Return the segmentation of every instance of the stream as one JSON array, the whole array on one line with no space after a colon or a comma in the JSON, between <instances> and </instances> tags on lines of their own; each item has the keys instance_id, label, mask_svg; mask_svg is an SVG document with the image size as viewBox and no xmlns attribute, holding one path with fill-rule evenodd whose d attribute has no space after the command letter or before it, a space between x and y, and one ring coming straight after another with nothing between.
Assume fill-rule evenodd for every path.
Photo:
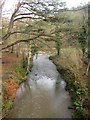
<instances>
[{"instance_id":1,"label":"stream","mask_svg":"<svg viewBox=\"0 0 90 120\"><path fill-rule=\"evenodd\" d=\"M59 73L56 68L56 66L51 62L53 61L49 60L49 55L44 54L42 55L38 55L38 56L37 60L34 56L33 63L33 67L30 73L29 74L28 79L26 82L22 83L20 87L17 92L13 107L13 108L9 114L8 117L11 118L71 118L71 114L73 112L69 109L67 108L71 106L71 101L70 96L67 90L66 92L65 89L66 84L64 80L61 77Z\"/></svg>"}]
</instances>

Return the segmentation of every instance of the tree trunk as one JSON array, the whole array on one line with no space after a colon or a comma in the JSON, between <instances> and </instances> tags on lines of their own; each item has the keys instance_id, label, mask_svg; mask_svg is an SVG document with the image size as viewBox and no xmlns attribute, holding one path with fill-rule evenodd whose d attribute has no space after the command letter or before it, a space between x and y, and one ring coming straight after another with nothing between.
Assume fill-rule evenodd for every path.
<instances>
[{"instance_id":1,"label":"tree trunk","mask_svg":"<svg viewBox=\"0 0 90 120\"><path fill-rule=\"evenodd\" d=\"M90 68L90 61L89 61L86 72L86 75L88 75L88 72Z\"/></svg>"},{"instance_id":2,"label":"tree trunk","mask_svg":"<svg viewBox=\"0 0 90 120\"><path fill-rule=\"evenodd\" d=\"M60 50L58 48L57 53L58 57L60 54Z\"/></svg>"},{"instance_id":3,"label":"tree trunk","mask_svg":"<svg viewBox=\"0 0 90 120\"><path fill-rule=\"evenodd\" d=\"M11 51L12 54L14 51L14 46L12 46Z\"/></svg>"},{"instance_id":4,"label":"tree trunk","mask_svg":"<svg viewBox=\"0 0 90 120\"><path fill-rule=\"evenodd\" d=\"M31 45L29 41L28 46L28 51L27 64L27 72L31 71L30 70L31 64L32 64L32 60L31 49Z\"/></svg>"},{"instance_id":5,"label":"tree trunk","mask_svg":"<svg viewBox=\"0 0 90 120\"><path fill-rule=\"evenodd\" d=\"M25 67L25 54L23 49L22 56L22 65L24 69Z\"/></svg>"}]
</instances>

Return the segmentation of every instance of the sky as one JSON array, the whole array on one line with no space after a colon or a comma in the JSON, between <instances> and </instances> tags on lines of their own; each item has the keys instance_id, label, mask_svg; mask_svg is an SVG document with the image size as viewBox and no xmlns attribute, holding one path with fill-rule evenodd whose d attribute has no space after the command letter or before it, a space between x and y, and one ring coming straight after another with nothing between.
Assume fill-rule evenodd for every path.
<instances>
[{"instance_id":1,"label":"sky","mask_svg":"<svg viewBox=\"0 0 90 120\"><path fill-rule=\"evenodd\" d=\"M69 7L70 8L79 6L82 2L82 4L87 4L90 0L63 0L66 1L67 7Z\"/></svg>"},{"instance_id":2,"label":"sky","mask_svg":"<svg viewBox=\"0 0 90 120\"><path fill-rule=\"evenodd\" d=\"M18 0L6 0L5 4L3 8L3 14L6 14L6 16L9 16L13 11L15 7L15 3L16 4ZM80 5L81 3L84 4L88 3L90 0L63 0L61 1L65 1L67 5L68 8L76 7ZM7 13L4 11L9 11Z\"/></svg>"}]
</instances>

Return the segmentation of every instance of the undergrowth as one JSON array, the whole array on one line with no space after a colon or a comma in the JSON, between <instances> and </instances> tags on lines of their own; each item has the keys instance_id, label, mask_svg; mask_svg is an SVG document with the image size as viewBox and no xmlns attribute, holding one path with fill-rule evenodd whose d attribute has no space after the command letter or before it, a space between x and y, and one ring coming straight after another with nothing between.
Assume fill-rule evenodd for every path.
<instances>
[{"instance_id":1,"label":"undergrowth","mask_svg":"<svg viewBox=\"0 0 90 120\"><path fill-rule=\"evenodd\" d=\"M17 64L12 65L12 68L11 68L13 72L12 73L10 77L9 76L9 80L8 78L4 83L3 81L3 94L4 92L3 97L3 116L7 115L8 113L12 108L14 99L15 99L17 88L18 90L19 85L23 82L27 80L27 74L26 76L27 70L26 66L24 67L22 66L22 62L20 62Z\"/></svg>"},{"instance_id":2,"label":"undergrowth","mask_svg":"<svg viewBox=\"0 0 90 120\"><path fill-rule=\"evenodd\" d=\"M89 103L90 99L89 101L88 90L88 83L87 86L83 87L81 85L79 81L75 76L75 75L71 70L67 68L67 69L63 67L63 62L61 67L60 62L59 60L57 63L57 58L61 56L53 56L53 57L51 56L50 58L54 63L57 67L58 72L59 71L63 78L66 82L67 84L65 89L69 91L71 97L72 105L73 112L72 113L72 117L74 120L78 118L81 119L83 119L88 120L89 114L88 109Z\"/></svg>"},{"instance_id":3,"label":"undergrowth","mask_svg":"<svg viewBox=\"0 0 90 120\"><path fill-rule=\"evenodd\" d=\"M89 115L87 108L89 102L88 93L88 88L87 87L85 88L80 86L79 82L75 79L74 74L72 73L68 70L62 70L64 69L60 70L60 72L63 76L63 77L65 80L67 84L66 89L67 90L68 90L71 96L72 103L73 109L74 110L72 116L74 118L83 118L81 119L85 118L86 120Z\"/></svg>"}]
</instances>

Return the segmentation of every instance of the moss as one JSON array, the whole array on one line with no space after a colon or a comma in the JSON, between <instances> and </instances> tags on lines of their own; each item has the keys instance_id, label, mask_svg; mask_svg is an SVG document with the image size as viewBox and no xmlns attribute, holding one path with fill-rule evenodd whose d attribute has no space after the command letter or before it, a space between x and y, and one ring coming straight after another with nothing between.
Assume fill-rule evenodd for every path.
<instances>
[{"instance_id":1,"label":"moss","mask_svg":"<svg viewBox=\"0 0 90 120\"><path fill-rule=\"evenodd\" d=\"M19 63L18 65L16 64L17 65L13 65L13 69L15 73L16 77L16 81L18 84L19 85L26 80L27 80L27 75L26 77L27 69L28 68L21 66L23 65Z\"/></svg>"},{"instance_id":2,"label":"moss","mask_svg":"<svg viewBox=\"0 0 90 120\"><path fill-rule=\"evenodd\" d=\"M13 102L10 100L8 101L7 101L5 105L5 109L6 113L9 112L12 107Z\"/></svg>"}]
</instances>

